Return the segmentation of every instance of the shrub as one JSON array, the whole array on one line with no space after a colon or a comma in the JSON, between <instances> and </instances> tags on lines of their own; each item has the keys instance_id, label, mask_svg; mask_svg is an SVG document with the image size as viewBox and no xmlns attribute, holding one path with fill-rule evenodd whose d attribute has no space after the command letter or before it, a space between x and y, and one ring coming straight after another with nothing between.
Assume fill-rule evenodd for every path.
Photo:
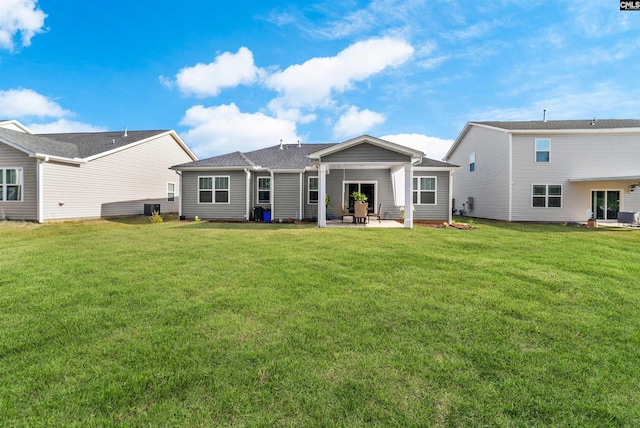
<instances>
[{"instance_id":1,"label":"shrub","mask_svg":"<svg viewBox=\"0 0 640 428\"><path fill-rule=\"evenodd\" d=\"M163 222L163 218L158 211L153 211L151 216L149 218L150 222L153 223L161 223Z\"/></svg>"}]
</instances>

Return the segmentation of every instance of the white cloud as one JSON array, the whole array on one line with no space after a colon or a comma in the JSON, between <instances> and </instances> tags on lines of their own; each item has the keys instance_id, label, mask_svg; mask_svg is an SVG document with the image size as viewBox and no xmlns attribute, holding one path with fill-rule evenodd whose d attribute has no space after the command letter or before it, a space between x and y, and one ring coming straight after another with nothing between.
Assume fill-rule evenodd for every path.
<instances>
[{"instance_id":1,"label":"white cloud","mask_svg":"<svg viewBox=\"0 0 640 428\"><path fill-rule=\"evenodd\" d=\"M41 134L64 133L79 132L103 132L108 131L106 127L95 126L81 122L64 119L60 119L54 122L45 124L29 124L27 128L31 129L34 133Z\"/></svg>"},{"instance_id":2,"label":"white cloud","mask_svg":"<svg viewBox=\"0 0 640 428\"><path fill-rule=\"evenodd\" d=\"M333 131L334 136L339 137L346 137L359 135L364 133L374 126L383 123L385 119L384 115L371 111L367 109L361 110L354 106L351 106L345 114L341 116L336 125L334 126Z\"/></svg>"},{"instance_id":3,"label":"white cloud","mask_svg":"<svg viewBox=\"0 0 640 428\"><path fill-rule=\"evenodd\" d=\"M31 40L36 34L44 32L44 20L47 16L43 11L37 8L37 0L0 0L0 48L13 51L15 47L14 37L20 32L22 46L30 46Z\"/></svg>"},{"instance_id":4,"label":"white cloud","mask_svg":"<svg viewBox=\"0 0 640 428\"><path fill-rule=\"evenodd\" d=\"M328 106L332 93L341 93L349 89L356 82L364 80L386 68L398 66L407 61L413 54L413 47L403 40L390 38L379 38L355 43L333 57L323 57L313 58L301 64L293 65L282 71L274 73L266 79L266 85L270 88L279 92L281 96L270 103L270 108L274 111L286 109L286 107L299 108L303 107L312 108Z\"/></svg>"},{"instance_id":5,"label":"white cloud","mask_svg":"<svg viewBox=\"0 0 640 428\"><path fill-rule=\"evenodd\" d=\"M176 76L176 83L181 92L186 95L192 95L199 97L217 96L222 89L233 87L243 84L247 85L255 83L264 72L255 66L252 52L245 47L241 47L236 54L228 52L218 55L212 63L206 64L199 63L192 67L186 67L180 70ZM160 82L167 86L166 80L161 77Z\"/></svg>"},{"instance_id":6,"label":"white cloud","mask_svg":"<svg viewBox=\"0 0 640 428\"><path fill-rule=\"evenodd\" d=\"M234 103L212 107L206 107L199 105L189 108L180 124L191 128L182 135L184 139L200 157L205 157L237 151L247 151L278 144L280 140L292 142L298 140L295 122L271 117L260 113L242 113Z\"/></svg>"},{"instance_id":7,"label":"white cloud","mask_svg":"<svg viewBox=\"0 0 640 428\"><path fill-rule=\"evenodd\" d=\"M47 117L61 117L71 115L70 111L62 109L59 105L46 97L30 89L12 89L5 91L0 91L0 117L15 118L20 118L28 116Z\"/></svg>"},{"instance_id":8,"label":"white cloud","mask_svg":"<svg viewBox=\"0 0 640 428\"><path fill-rule=\"evenodd\" d=\"M397 134L393 135L388 135L380 137L381 139L425 152L425 156L431 159L440 160L444 157L455 140L443 139L436 137L432 137L421 134Z\"/></svg>"}]
</instances>

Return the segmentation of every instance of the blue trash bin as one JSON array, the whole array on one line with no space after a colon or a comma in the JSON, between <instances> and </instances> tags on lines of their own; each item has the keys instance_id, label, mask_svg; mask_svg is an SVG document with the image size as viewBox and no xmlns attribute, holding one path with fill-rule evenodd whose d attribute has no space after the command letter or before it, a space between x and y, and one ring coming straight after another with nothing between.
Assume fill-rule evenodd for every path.
<instances>
[{"instance_id":1,"label":"blue trash bin","mask_svg":"<svg viewBox=\"0 0 640 428\"><path fill-rule=\"evenodd\" d=\"M269 209L265 209L263 212L263 222L270 222L271 220L271 213Z\"/></svg>"}]
</instances>

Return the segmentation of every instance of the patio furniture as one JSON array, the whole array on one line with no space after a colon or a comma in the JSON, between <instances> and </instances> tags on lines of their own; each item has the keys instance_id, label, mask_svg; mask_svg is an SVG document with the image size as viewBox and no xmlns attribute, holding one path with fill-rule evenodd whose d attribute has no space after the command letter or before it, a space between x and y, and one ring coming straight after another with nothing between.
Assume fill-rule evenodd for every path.
<instances>
[{"instance_id":1,"label":"patio furniture","mask_svg":"<svg viewBox=\"0 0 640 428\"><path fill-rule=\"evenodd\" d=\"M341 222L344 222L344 218L347 217L353 217L353 214L344 211L343 205L339 205L338 210L338 216L341 217ZM353 220L355 223L355 218Z\"/></svg>"},{"instance_id":2,"label":"patio furniture","mask_svg":"<svg viewBox=\"0 0 640 428\"><path fill-rule=\"evenodd\" d=\"M636 212L618 212L617 216L617 220L620 225L620 223L624 224L628 224L632 226L636 226L640 225L640 213Z\"/></svg>"},{"instance_id":3,"label":"patio furniture","mask_svg":"<svg viewBox=\"0 0 640 428\"><path fill-rule=\"evenodd\" d=\"M366 216L370 219L372 217L377 217L379 221L380 224L381 222L381 217L382 213L381 209L382 203L378 203L378 208L376 212L368 213L368 216Z\"/></svg>"},{"instance_id":4,"label":"patio furniture","mask_svg":"<svg viewBox=\"0 0 640 428\"><path fill-rule=\"evenodd\" d=\"M368 203L364 202L362 203L355 203L354 206L354 223L367 223L368 205Z\"/></svg>"}]
</instances>

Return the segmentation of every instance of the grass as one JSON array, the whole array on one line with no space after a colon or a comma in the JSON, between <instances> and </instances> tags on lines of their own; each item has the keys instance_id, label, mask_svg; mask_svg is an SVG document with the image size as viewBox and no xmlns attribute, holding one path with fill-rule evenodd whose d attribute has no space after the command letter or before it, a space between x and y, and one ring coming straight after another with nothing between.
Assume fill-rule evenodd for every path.
<instances>
[{"instance_id":1,"label":"grass","mask_svg":"<svg viewBox=\"0 0 640 428\"><path fill-rule=\"evenodd\" d=\"M147 219L40 224L0 222L0 426L504 426L640 426L640 250L640 232L551 225L502 224L478 221L476 230L424 228L404 229L316 229L310 226L165 222L151 225Z\"/></svg>"}]
</instances>

